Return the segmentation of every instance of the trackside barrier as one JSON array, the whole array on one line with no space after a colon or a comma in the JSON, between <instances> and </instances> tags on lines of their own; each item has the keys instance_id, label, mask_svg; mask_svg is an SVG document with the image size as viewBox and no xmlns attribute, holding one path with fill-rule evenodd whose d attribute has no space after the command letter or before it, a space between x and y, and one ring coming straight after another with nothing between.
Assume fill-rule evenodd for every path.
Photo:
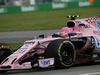
<instances>
[{"instance_id":1,"label":"trackside barrier","mask_svg":"<svg viewBox=\"0 0 100 75\"><path fill-rule=\"evenodd\" d=\"M12 14L19 13L32 12L46 11L54 10L61 9L70 9L75 8L88 7L95 7L100 6L100 0L80 0L82 1L78 1L66 2L56 2L41 4L31 5L17 6L0 6L0 14Z\"/></svg>"}]
</instances>

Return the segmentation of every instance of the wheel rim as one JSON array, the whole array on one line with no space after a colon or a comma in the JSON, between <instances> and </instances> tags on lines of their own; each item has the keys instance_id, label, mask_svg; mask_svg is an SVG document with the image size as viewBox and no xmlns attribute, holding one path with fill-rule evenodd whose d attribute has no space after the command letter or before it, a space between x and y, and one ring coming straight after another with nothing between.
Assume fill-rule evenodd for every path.
<instances>
[{"instance_id":1,"label":"wheel rim","mask_svg":"<svg viewBox=\"0 0 100 75\"><path fill-rule=\"evenodd\" d=\"M63 44L62 48L61 49L61 57L59 58L61 58L63 63L67 64L71 64L73 61L73 51L71 47L66 45L67 44Z\"/></svg>"}]
</instances>

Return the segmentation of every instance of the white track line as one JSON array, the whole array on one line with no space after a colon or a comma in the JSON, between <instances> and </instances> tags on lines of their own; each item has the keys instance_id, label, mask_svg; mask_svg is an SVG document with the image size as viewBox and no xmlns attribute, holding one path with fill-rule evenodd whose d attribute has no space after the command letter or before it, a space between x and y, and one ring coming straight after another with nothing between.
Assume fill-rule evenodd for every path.
<instances>
[{"instance_id":1,"label":"white track line","mask_svg":"<svg viewBox=\"0 0 100 75\"><path fill-rule=\"evenodd\" d=\"M98 75L96 74L100 75L100 72L94 72L96 73L91 73L79 74L80 75L96 75L94 74Z\"/></svg>"}]
</instances>

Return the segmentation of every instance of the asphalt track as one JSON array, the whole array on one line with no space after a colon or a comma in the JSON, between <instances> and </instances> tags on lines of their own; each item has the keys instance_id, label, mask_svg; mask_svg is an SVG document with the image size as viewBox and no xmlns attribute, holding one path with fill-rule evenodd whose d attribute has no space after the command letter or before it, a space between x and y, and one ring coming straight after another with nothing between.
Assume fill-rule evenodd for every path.
<instances>
[{"instance_id":1,"label":"asphalt track","mask_svg":"<svg viewBox=\"0 0 100 75\"><path fill-rule=\"evenodd\" d=\"M39 69L24 70L18 70L8 71L7 73L3 73L1 74L0 72L0 75L100 75L100 62L90 65L91 64L81 64L75 65L70 68L66 69L55 69L54 67L48 68L43 68L41 69L37 68ZM45 38L46 37L49 35L53 35L51 34L61 31L59 30L50 30L44 31L44 30L42 31L22 31L18 32L20 31L14 32L0 32L0 42L11 43L20 43L24 42L24 41L29 39L33 39L35 37L33 36L35 32L37 37L39 36L37 35L44 34L45 34Z\"/></svg>"},{"instance_id":2,"label":"asphalt track","mask_svg":"<svg viewBox=\"0 0 100 75\"><path fill-rule=\"evenodd\" d=\"M42 30L40 31L22 31L8 32L0 32L0 42L7 43L22 43L27 40L32 39L34 39L34 34L35 32L37 39L39 35L44 34L45 36L46 37L60 31L61 30Z\"/></svg>"},{"instance_id":3,"label":"asphalt track","mask_svg":"<svg viewBox=\"0 0 100 75\"><path fill-rule=\"evenodd\" d=\"M55 69L54 67L50 68L37 69L25 70L17 70L9 71L6 73L1 73L0 75L100 75L100 64L98 63L94 63L96 64L89 65L81 64L73 66L67 69Z\"/></svg>"}]
</instances>

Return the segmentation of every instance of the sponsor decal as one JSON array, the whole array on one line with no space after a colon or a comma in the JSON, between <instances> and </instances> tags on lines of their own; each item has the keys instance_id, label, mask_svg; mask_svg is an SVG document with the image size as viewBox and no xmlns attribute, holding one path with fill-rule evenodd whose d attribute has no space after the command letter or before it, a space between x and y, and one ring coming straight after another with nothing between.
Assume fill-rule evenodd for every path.
<instances>
[{"instance_id":1,"label":"sponsor decal","mask_svg":"<svg viewBox=\"0 0 100 75\"><path fill-rule=\"evenodd\" d=\"M18 51L14 52L14 54L22 54L27 50L16 50Z\"/></svg>"},{"instance_id":2,"label":"sponsor decal","mask_svg":"<svg viewBox=\"0 0 100 75\"><path fill-rule=\"evenodd\" d=\"M41 66L46 66L50 65L50 60L41 60L40 63Z\"/></svg>"},{"instance_id":3,"label":"sponsor decal","mask_svg":"<svg viewBox=\"0 0 100 75\"><path fill-rule=\"evenodd\" d=\"M71 41L84 41L81 39L71 39Z\"/></svg>"},{"instance_id":4,"label":"sponsor decal","mask_svg":"<svg viewBox=\"0 0 100 75\"><path fill-rule=\"evenodd\" d=\"M25 44L34 44L36 42L25 42Z\"/></svg>"},{"instance_id":5,"label":"sponsor decal","mask_svg":"<svg viewBox=\"0 0 100 75\"><path fill-rule=\"evenodd\" d=\"M55 8L53 9L58 8L63 8L67 7L67 4L63 3L52 3L52 8Z\"/></svg>"},{"instance_id":6,"label":"sponsor decal","mask_svg":"<svg viewBox=\"0 0 100 75\"><path fill-rule=\"evenodd\" d=\"M26 50L28 48L21 48L18 50Z\"/></svg>"},{"instance_id":7,"label":"sponsor decal","mask_svg":"<svg viewBox=\"0 0 100 75\"><path fill-rule=\"evenodd\" d=\"M27 45L23 46L26 47L30 47Z\"/></svg>"},{"instance_id":8,"label":"sponsor decal","mask_svg":"<svg viewBox=\"0 0 100 75\"><path fill-rule=\"evenodd\" d=\"M22 54L23 53L28 49L29 45L25 45L23 46L17 50L14 54Z\"/></svg>"},{"instance_id":9,"label":"sponsor decal","mask_svg":"<svg viewBox=\"0 0 100 75\"><path fill-rule=\"evenodd\" d=\"M93 57L98 57L98 55L97 54L93 54Z\"/></svg>"},{"instance_id":10,"label":"sponsor decal","mask_svg":"<svg viewBox=\"0 0 100 75\"><path fill-rule=\"evenodd\" d=\"M96 25L99 30L100 28L100 18L97 18L96 21Z\"/></svg>"},{"instance_id":11,"label":"sponsor decal","mask_svg":"<svg viewBox=\"0 0 100 75\"><path fill-rule=\"evenodd\" d=\"M91 23L95 24L96 22L96 18L95 17L93 18L88 18L86 21L91 24Z\"/></svg>"},{"instance_id":12,"label":"sponsor decal","mask_svg":"<svg viewBox=\"0 0 100 75\"><path fill-rule=\"evenodd\" d=\"M83 27L88 28L92 28L89 24L85 24L85 26ZM74 21L78 24L84 24L80 21ZM87 20L86 20L87 22L89 21ZM93 21L95 21L94 19Z\"/></svg>"},{"instance_id":13,"label":"sponsor decal","mask_svg":"<svg viewBox=\"0 0 100 75\"><path fill-rule=\"evenodd\" d=\"M100 31L95 31L94 29L93 33L99 35L100 35Z\"/></svg>"},{"instance_id":14,"label":"sponsor decal","mask_svg":"<svg viewBox=\"0 0 100 75\"><path fill-rule=\"evenodd\" d=\"M22 46L24 47L19 48L19 50L27 50L29 46L27 45Z\"/></svg>"},{"instance_id":15,"label":"sponsor decal","mask_svg":"<svg viewBox=\"0 0 100 75\"><path fill-rule=\"evenodd\" d=\"M85 25L85 28L93 28L89 25Z\"/></svg>"},{"instance_id":16,"label":"sponsor decal","mask_svg":"<svg viewBox=\"0 0 100 75\"><path fill-rule=\"evenodd\" d=\"M95 39L95 47L96 49L100 49L100 39L96 38Z\"/></svg>"},{"instance_id":17,"label":"sponsor decal","mask_svg":"<svg viewBox=\"0 0 100 75\"><path fill-rule=\"evenodd\" d=\"M79 4L78 2L79 7L90 6L92 4L88 1L79 1Z\"/></svg>"},{"instance_id":18,"label":"sponsor decal","mask_svg":"<svg viewBox=\"0 0 100 75\"><path fill-rule=\"evenodd\" d=\"M22 12L34 11L38 9L38 7L36 6L22 6L21 9Z\"/></svg>"},{"instance_id":19,"label":"sponsor decal","mask_svg":"<svg viewBox=\"0 0 100 75\"><path fill-rule=\"evenodd\" d=\"M79 21L74 21L78 24L81 24L83 22Z\"/></svg>"}]
</instances>

